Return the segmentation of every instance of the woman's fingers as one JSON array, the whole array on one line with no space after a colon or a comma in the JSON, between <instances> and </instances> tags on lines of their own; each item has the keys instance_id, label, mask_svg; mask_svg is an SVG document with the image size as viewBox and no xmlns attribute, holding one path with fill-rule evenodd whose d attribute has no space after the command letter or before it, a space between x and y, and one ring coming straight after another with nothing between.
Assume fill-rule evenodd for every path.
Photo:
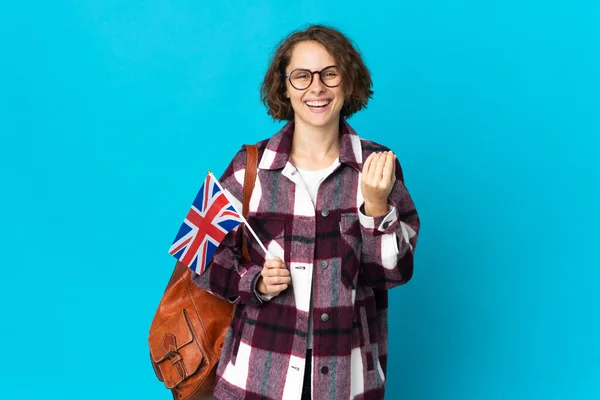
<instances>
[{"instance_id":1,"label":"woman's fingers","mask_svg":"<svg viewBox=\"0 0 600 400\"><path fill-rule=\"evenodd\" d=\"M393 152L389 151L378 153L371 153L363 165L362 178L362 182L371 186L379 186L382 182L386 184L395 179L395 161L396 157Z\"/></svg>"},{"instance_id":2,"label":"woman's fingers","mask_svg":"<svg viewBox=\"0 0 600 400\"><path fill-rule=\"evenodd\" d=\"M374 159L376 157L377 153L371 153L367 158L364 164L363 165L362 176L363 180L366 180L369 176L369 172Z\"/></svg>"},{"instance_id":3,"label":"woman's fingers","mask_svg":"<svg viewBox=\"0 0 600 400\"><path fill-rule=\"evenodd\" d=\"M371 183L375 185L378 185L382 178L382 174L387 157L387 153L379 153L377 157L375 167L372 174L371 175Z\"/></svg>"},{"instance_id":4,"label":"woman's fingers","mask_svg":"<svg viewBox=\"0 0 600 400\"><path fill-rule=\"evenodd\" d=\"M265 294L276 296L288 288L291 283L291 279L289 271L285 266L284 262L278 257L265 261L261 274L262 278L262 284L264 284Z\"/></svg>"},{"instance_id":5,"label":"woman's fingers","mask_svg":"<svg viewBox=\"0 0 600 400\"><path fill-rule=\"evenodd\" d=\"M381 153L375 153L375 155L373 158L370 170L369 169L368 178L369 182L372 183L376 181L378 176L377 173L378 166L381 159Z\"/></svg>"},{"instance_id":6,"label":"woman's fingers","mask_svg":"<svg viewBox=\"0 0 600 400\"><path fill-rule=\"evenodd\" d=\"M388 207L388 198L395 182L395 172L396 156L390 151L376 153L371 153L363 166L361 182L361 189L365 204L365 211L369 216L382 215ZM364 168L368 165L367 169Z\"/></svg>"},{"instance_id":7,"label":"woman's fingers","mask_svg":"<svg viewBox=\"0 0 600 400\"><path fill-rule=\"evenodd\" d=\"M286 269L285 266L284 262L278 257L276 257L276 258L268 260L265 261L264 267L270 269Z\"/></svg>"},{"instance_id":8,"label":"woman's fingers","mask_svg":"<svg viewBox=\"0 0 600 400\"><path fill-rule=\"evenodd\" d=\"M291 280L289 277L275 276L273 277L264 277L263 280L267 279L266 280L265 284L270 285L283 285L283 284L287 285L289 284Z\"/></svg>"},{"instance_id":9,"label":"woman's fingers","mask_svg":"<svg viewBox=\"0 0 600 400\"><path fill-rule=\"evenodd\" d=\"M286 269L282 269L276 268L278 269L263 269L263 274L262 272L263 277L275 278L276 277L289 277L290 275L289 271Z\"/></svg>"},{"instance_id":10,"label":"woman's fingers","mask_svg":"<svg viewBox=\"0 0 600 400\"><path fill-rule=\"evenodd\" d=\"M364 182L369 184L374 185L382 181L387 182L389 181L395 166L395 157L394 153L390 151L383 152L371 153L363 165L362 176Z\"/></svg>"},{"instance_id":11,"label":"woman's fingers","mask_svg":"<svg viewBox=\"0 0 600 400\"><path fill-rule=\"evenodd\" d=\"M267 290L267 294L275 295L288 288L291 281L290 277L278 276L268 276L263 275L263 282L265 285Z\"/></svg>"},{"instance_id":12,"label":"woman's fingers","mask_svg":"<svg viewBox=\"0 0 600 400\"><path fill-rule=\"evenodd\" d=\"M396 157L391 151L387 153L386 158L385 164L382 173L382 181L386 184L395 180L395 161Z\"/></svg>"},{"instance_id":13,"label":"woman's fingers","mask_svg":"<svg viewBox=\"0 0 600 400\"><path fill-rule=\"evenodd\" d=\"M269 274L269 276L285 275L289 275L289 271L286 267L284 262L278 257L273 258L275 259L267 260L265 261L263 271Z\"/></svg>"}]
</instances>

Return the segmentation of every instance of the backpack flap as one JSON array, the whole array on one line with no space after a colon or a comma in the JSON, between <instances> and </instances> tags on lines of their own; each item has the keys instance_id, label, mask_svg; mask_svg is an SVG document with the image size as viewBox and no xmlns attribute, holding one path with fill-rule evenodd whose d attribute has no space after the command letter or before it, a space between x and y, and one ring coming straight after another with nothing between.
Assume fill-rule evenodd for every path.
<instances>
[{"instance_id":1,"label":"backpack flap","mask_svg":"<svg viewBox=\"0 0 600 400\"><path fill-rule=\"evenodd\" d=\"M183 309L182 312L175 314L161 325L150 335L148 339L152 361L156 368L162 376L165 386L170 389L175 387L197 371L202 362L203 354L190 324L186 309Z\"/></svg>"}]
</instances>

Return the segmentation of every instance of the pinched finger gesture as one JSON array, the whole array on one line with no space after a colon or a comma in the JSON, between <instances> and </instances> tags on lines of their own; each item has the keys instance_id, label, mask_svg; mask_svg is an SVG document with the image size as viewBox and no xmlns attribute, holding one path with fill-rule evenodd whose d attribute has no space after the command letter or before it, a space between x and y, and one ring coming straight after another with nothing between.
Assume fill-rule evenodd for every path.
<instances>
[{"instance_id":1,"label":"pinched finger gesture","mask_svg":"<svg viewBox=\"0 0 600 400\"><path fill-rule=\"evenodd\" d=\"M388 210L388 199L395 181L395 167L396 157L394 153L390 151L378 152L370 154L363 166L361 182L361 189L363 194L365 205L365 213L369 216L377 216L385 214Z\"/></svg>"}]
</instances>

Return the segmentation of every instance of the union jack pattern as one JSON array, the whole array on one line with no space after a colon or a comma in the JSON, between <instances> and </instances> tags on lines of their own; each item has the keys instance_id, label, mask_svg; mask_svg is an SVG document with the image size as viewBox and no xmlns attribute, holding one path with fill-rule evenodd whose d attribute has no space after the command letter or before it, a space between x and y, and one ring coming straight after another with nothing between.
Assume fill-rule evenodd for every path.
<instances>
[{"instance_id":1,"label":"union jack pattern","mask_svg":"<svg viewBox=\"0 0 600 400\"><path fill-rule=\"evenodd\" d=\"M209 173L198 193L169 251L171 255L200 275L205 271L206 267L210 262L215 251L227 233L237 227L243 219L229 200L213 175Z\"/></svg>"}]
</instances>

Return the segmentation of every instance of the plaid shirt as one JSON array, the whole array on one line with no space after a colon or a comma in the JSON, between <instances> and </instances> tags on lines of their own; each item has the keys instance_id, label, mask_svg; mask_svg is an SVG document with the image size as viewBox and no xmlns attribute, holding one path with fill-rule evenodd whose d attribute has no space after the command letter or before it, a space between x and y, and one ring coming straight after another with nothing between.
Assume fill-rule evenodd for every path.
<instances>
[{"instance_id":1,"label":"plaid shirt","mask_svg":"<svg viewBox=\"0 0 600 400\"><path fill-rule=\"evenodd\" d=\"M247 237L251 262L241 262L241 229L230 232L217 250L205 273L193 278L196 284L216 295L238 304L222 349L214 394L217 399L300 399L305 367L309 310L312 303L313 338L312 381L314 399L383 399L385 389L387 352L388 298L387 289L406 283L413 274L413 256L420 220L404 184L400 164L396 163L396 181L389 197L390 212L384 216L369 218L360 212L363 201L360 185L362 165L370 153L389 149L360 138L346 122L342 121L338 164L319 186L315 205L311 200L298 171L289 158L294 128L291 122L269 139L258 143L259 161L256 185L251 197L248 221L270 252L281 257L290 271L293 284L285 291L267 302L257 293L256 286L266 256L251 235ZM246 154L243 148L233 159L220 180L231 198L241 201Z\"/></svg>"}]
</instances>

